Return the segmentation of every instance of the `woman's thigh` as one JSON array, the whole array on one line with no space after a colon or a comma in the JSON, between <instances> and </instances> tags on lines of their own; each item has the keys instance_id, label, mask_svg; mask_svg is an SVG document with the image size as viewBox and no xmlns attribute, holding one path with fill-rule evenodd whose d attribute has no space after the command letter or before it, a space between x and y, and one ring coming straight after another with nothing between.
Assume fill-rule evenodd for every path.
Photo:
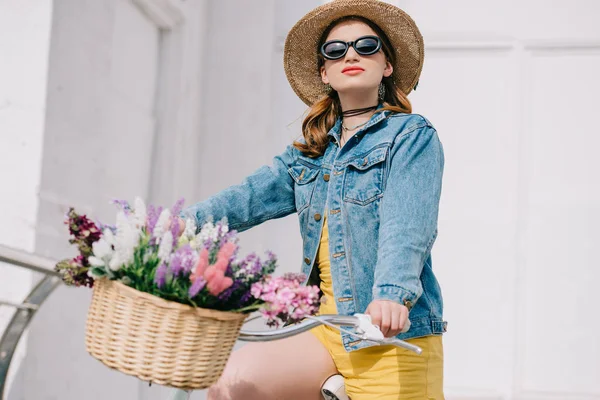
<instances>
[{"instance_id":1,"label":"woman's thigh","mask_svg":"<svg viewBox=\"0 0 600 400\"><path fill-rule=\"evenodd\" d=\"M208 400L233 400L242 399L246 400L259 399L263 400L276 399L288 399L317 400L321 399L320 388L324 381L330 376L337 373L332 359L328 351L310 331L289 338L270 342L256 343L250 343L233 352L227 364L222 377L208 392Z\"/></svg>"},{"instance_id":2,"label":"woman's thigh","mask_svg":"<svg viewBox=\"0 0 600 400\"><path fill-rule=\"evenodd\" d=\"M407 340L423 349L421 356L404 349L386 346L365 348L349 354L343 357L336 357L339 369L345 377L346 390L351 400L368 400L376 398L383 400L443 400L443 345L441 336L428 336Z\"/></svg>"}]
</instances>

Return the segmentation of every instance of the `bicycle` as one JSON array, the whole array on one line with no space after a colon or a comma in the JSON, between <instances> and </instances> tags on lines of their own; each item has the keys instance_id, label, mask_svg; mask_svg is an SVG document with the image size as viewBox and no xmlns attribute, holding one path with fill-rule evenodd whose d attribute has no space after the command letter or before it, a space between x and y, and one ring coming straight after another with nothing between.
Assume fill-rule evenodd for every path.
<instances>
[{"instance_id":1,"label":"bicycle","mask_svg":"<svg viewBox=\"0 0 600 400\"><path fill-rule=\"evenodd\" d=\"M260 331L241 330L238 340L248 342L260 342L284 339L307 331L320 325L327 325L365 341L371 342L380 345L393 345L401 347L420 355L423 352L421 348L405 341L394 338L385 338L379 328L371 322L370 316L365 314L355 314L351 316L346 316L334 314L326 314L317 316L311 316L299 323L274 330ZM333 375L326 380L320 389L324 400L350 400L345 392L343 377L339 375ZM193 392L177 389L173 395L172 400L188 400ZM355 328L358 334L342 327L349 326ZM410 327L410 320L402 331L406 332ZM261 317L252 317L245 322L247 323Z\"/></svg>"}]
</instances>

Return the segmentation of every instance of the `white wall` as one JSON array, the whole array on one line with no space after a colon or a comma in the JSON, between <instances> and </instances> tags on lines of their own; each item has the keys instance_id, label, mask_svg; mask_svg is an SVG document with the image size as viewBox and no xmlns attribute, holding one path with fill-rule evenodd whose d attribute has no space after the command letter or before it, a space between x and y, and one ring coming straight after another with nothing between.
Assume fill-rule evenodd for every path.
<instances>
[{"instance_id":1,"label":"white wall","mask_svg":"<svg viewBox=\"0 0 600 400\"><path fill-rule=\"evenodd\" d=\"M410 96L415 112L425 114L437 127L448 157L440 217L440 235L434 249L434 264L444 291L449 330L445 337L446 361L446 392L448 400L599 400L600 348L596 283L599 279L595 250L600 220L598 133L592 120L599 105L600 26L596 23L600 2L578 0L550 5L540 0L497 2L391 0L411 13L423 31L426 45L425 65L419 89ZM129 0L99 2L57 1L54 16L58 24L48 80L46 76L51 3L44 1L0 0L0 207L0 242L51 256L66 255L66 234L59 217L68 203L108 214L107 197L128 197L145 192L155 201L165 202L183 191L195 193L195 201L238 181L296 137L303 106L286 83L281 64L283 38L293 23L320 0L297 2L262 0L249 9L241 2L204 1L209 11L191 9L197 21L207 21L203 39L166 42L162 35L157 59L173 58L172 54L192 56L195 45L205 65L201 68L188 58L182 64L198 68L199 77L179 78L177 64L161 64L157 70L142 58L126 61L141 54L154 59L156 52L120 41L121 36L154 44L157 29L133 11ZM92 388L89 398L159 398L164 392L107 369L90 358L82 348L83 327L89 292L61 288L54 294L33 322L25 371L28 399L48 395L74 399L85 388ZM244 248L271 247L280 257L282 269L296 269L300 255L295 218L275 221L244 235ZM148 158L142 156L119 165L102 154L124 159L112 147L112 142L131 146L154 130L160 149L151 161L160 166L149 173ZM18 301L30 287L31 276L1 266L0 271L0 297ZM242 46L239 53L218 53L214 37L238 38L250 35L269 45L258 54ZM96 151L88 164L78 169L65 156L91 143ZM149 96L158 73L157 129ZM225 149L237 160L215 172L214 166ZM44 122L45 81L50 84L49 118ZM101 180L101 186L77 188L89 175ZM241 59L248 65L246 76L228 68ZM37 222L38 184L43 188ZM52 143L42 143L44 124ZM170 159L187 160L168 170ZM44 149L44 176L40 178L42 144ZM0 329L7 318L5 310L0 308ZM171 38L182 34L174 28ZM61 356L61 367L53 368ZM244 124L253 115L253 124Z\"/></svg>"},{"instance_id":2,"label":"white wall","mask_svg":"<svg viewBox=\"0 0 600 400\"><path fill-rule=\"evenodd\" d=\"M435 1L397 0L421 26L427 48L420 87L410 96L415 112L426 114L437 128L446 151L446 167L440 214L440 232L433 252L434 266L443 288L448 332L444 337L446 361L445 387L447 399L600 400L600 322L595 317L600 299L596 286L600 278L597 256L598 226L600 222L599 135L594 121L598 108L600 57L600 2L581 0L553 3L537 0L498 2L483 2L475 0Z\"/></svg>"},{"instance_id":3,"label":"white wall","mask_svg":"<svg viewBox=\"0 0 600 400\"><path fill-rule=\"evenodd\" d=\"M0 6L0 112L0 243L9 246L33 252L34 246L38 200L37 193L40 180L41 156L43 140L47 74L52 2L48 0L1 0ZM0 268L0 298L20 303L32 287L32 273L2 264ZM26 351L24 339L16 354L9 377L9 383ZM0 306L0 333L4 329L14 311L10 308Z\"/></svg>"}]
</instances>

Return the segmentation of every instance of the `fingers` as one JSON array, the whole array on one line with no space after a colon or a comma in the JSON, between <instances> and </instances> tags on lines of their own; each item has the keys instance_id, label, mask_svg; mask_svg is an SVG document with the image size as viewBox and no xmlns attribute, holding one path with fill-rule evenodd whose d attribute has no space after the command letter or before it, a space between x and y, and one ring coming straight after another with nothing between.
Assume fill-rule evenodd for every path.
<instances>
[{"instance_id":1,"label":"fingers","mask_svg":"<svg viewBox=\"0 0 600 400\"><path fill-rule=\"evenodd\" d=\"M409 311L407 307L403 306L401 308L401 312L399 324L399 334L404 328L408 320L409 315Z\"/></svg>"},{"instance_id":2,"label":"fingers","mask_svg":"<svg viewBox=\"0 0 600 400\"><path fill-rule=\"evenodd\" d=\"M391 324L390 329L387 336L385 337L392 337L397 335L401 330L400 326L401 318L401 312L399 312L395 310L395 311L391 313Z\"/></svg>"},{"instance_id":3,"label":"fingers","mask_svg":"<svg viewBox=\"0 0 600 400\"><path fill-rule=\"evenodd\" d=\"M401 333L408 319L408 309L403 305L389 301L374 301L367 307L366 314L370 315L373 324L379 327L385 338L386 337L393 337Z\"/></svg>"},{"instance_id":4,"label":"fingers","mask_svg":"<svg viewBox=\"0 0 600 400\"><path fill-rule=\"evenodd\" d=\"M381 327L382 316L381 307L379 303L371 303L368 307L365 313L371 316L371 322L375 325Z\"/></svg>"},{"instance_id":5,"label":"fingers","mask_svg":"<svg viewBox=\"0 0 600 400\"><path fill-rule=\"evenodd\" d=\"M380 328L384 336L387 337L390 330L392 319L392 308L388 302L383 302L381 305L382 316L381 317L381 323Z\"/></svg>"}]
</instances>

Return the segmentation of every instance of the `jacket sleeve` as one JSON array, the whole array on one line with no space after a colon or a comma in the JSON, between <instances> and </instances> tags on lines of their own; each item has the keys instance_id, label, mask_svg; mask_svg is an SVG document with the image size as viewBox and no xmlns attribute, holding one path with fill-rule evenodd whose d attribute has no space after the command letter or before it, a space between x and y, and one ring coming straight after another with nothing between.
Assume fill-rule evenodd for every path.
<instances>
[{"instance_id":1,"label":"jacket sleeve","mask_svg":"<svg viewBox=\"0 0 600 400\"><path fill-rule=\"evenodd\" d=\"M211 215L215 222L226 216L230 228L241 232L269 220L286 216L296 211L293 180L288 171L294 159L294 151L298 151L292 145L288 145L283 153L274 157L271 165L264 165L248 176L240 183L229 187L215 194L203 201L197 203L185 209L180 213L180 217L195 219L198 231Z\"/></svg>"},{"instance_id":2,"label":"jacket sleeve","mask_svg":"<svg viewBox=\"0 0 600 400\"><path fill-rule=\"evenodd\" d=\"M442 185L442 178L444 166L444 155L442 145L434 128L428 124L399 134L394 141L390 153L389 173L387 178L384 195L380 207L380 221L377 259L374 279L373 300L391 300L405 305L410 309L416 302L422 293L420 277L424 263L437 236L438 211Z\"/></svg>"}]
</instances>

